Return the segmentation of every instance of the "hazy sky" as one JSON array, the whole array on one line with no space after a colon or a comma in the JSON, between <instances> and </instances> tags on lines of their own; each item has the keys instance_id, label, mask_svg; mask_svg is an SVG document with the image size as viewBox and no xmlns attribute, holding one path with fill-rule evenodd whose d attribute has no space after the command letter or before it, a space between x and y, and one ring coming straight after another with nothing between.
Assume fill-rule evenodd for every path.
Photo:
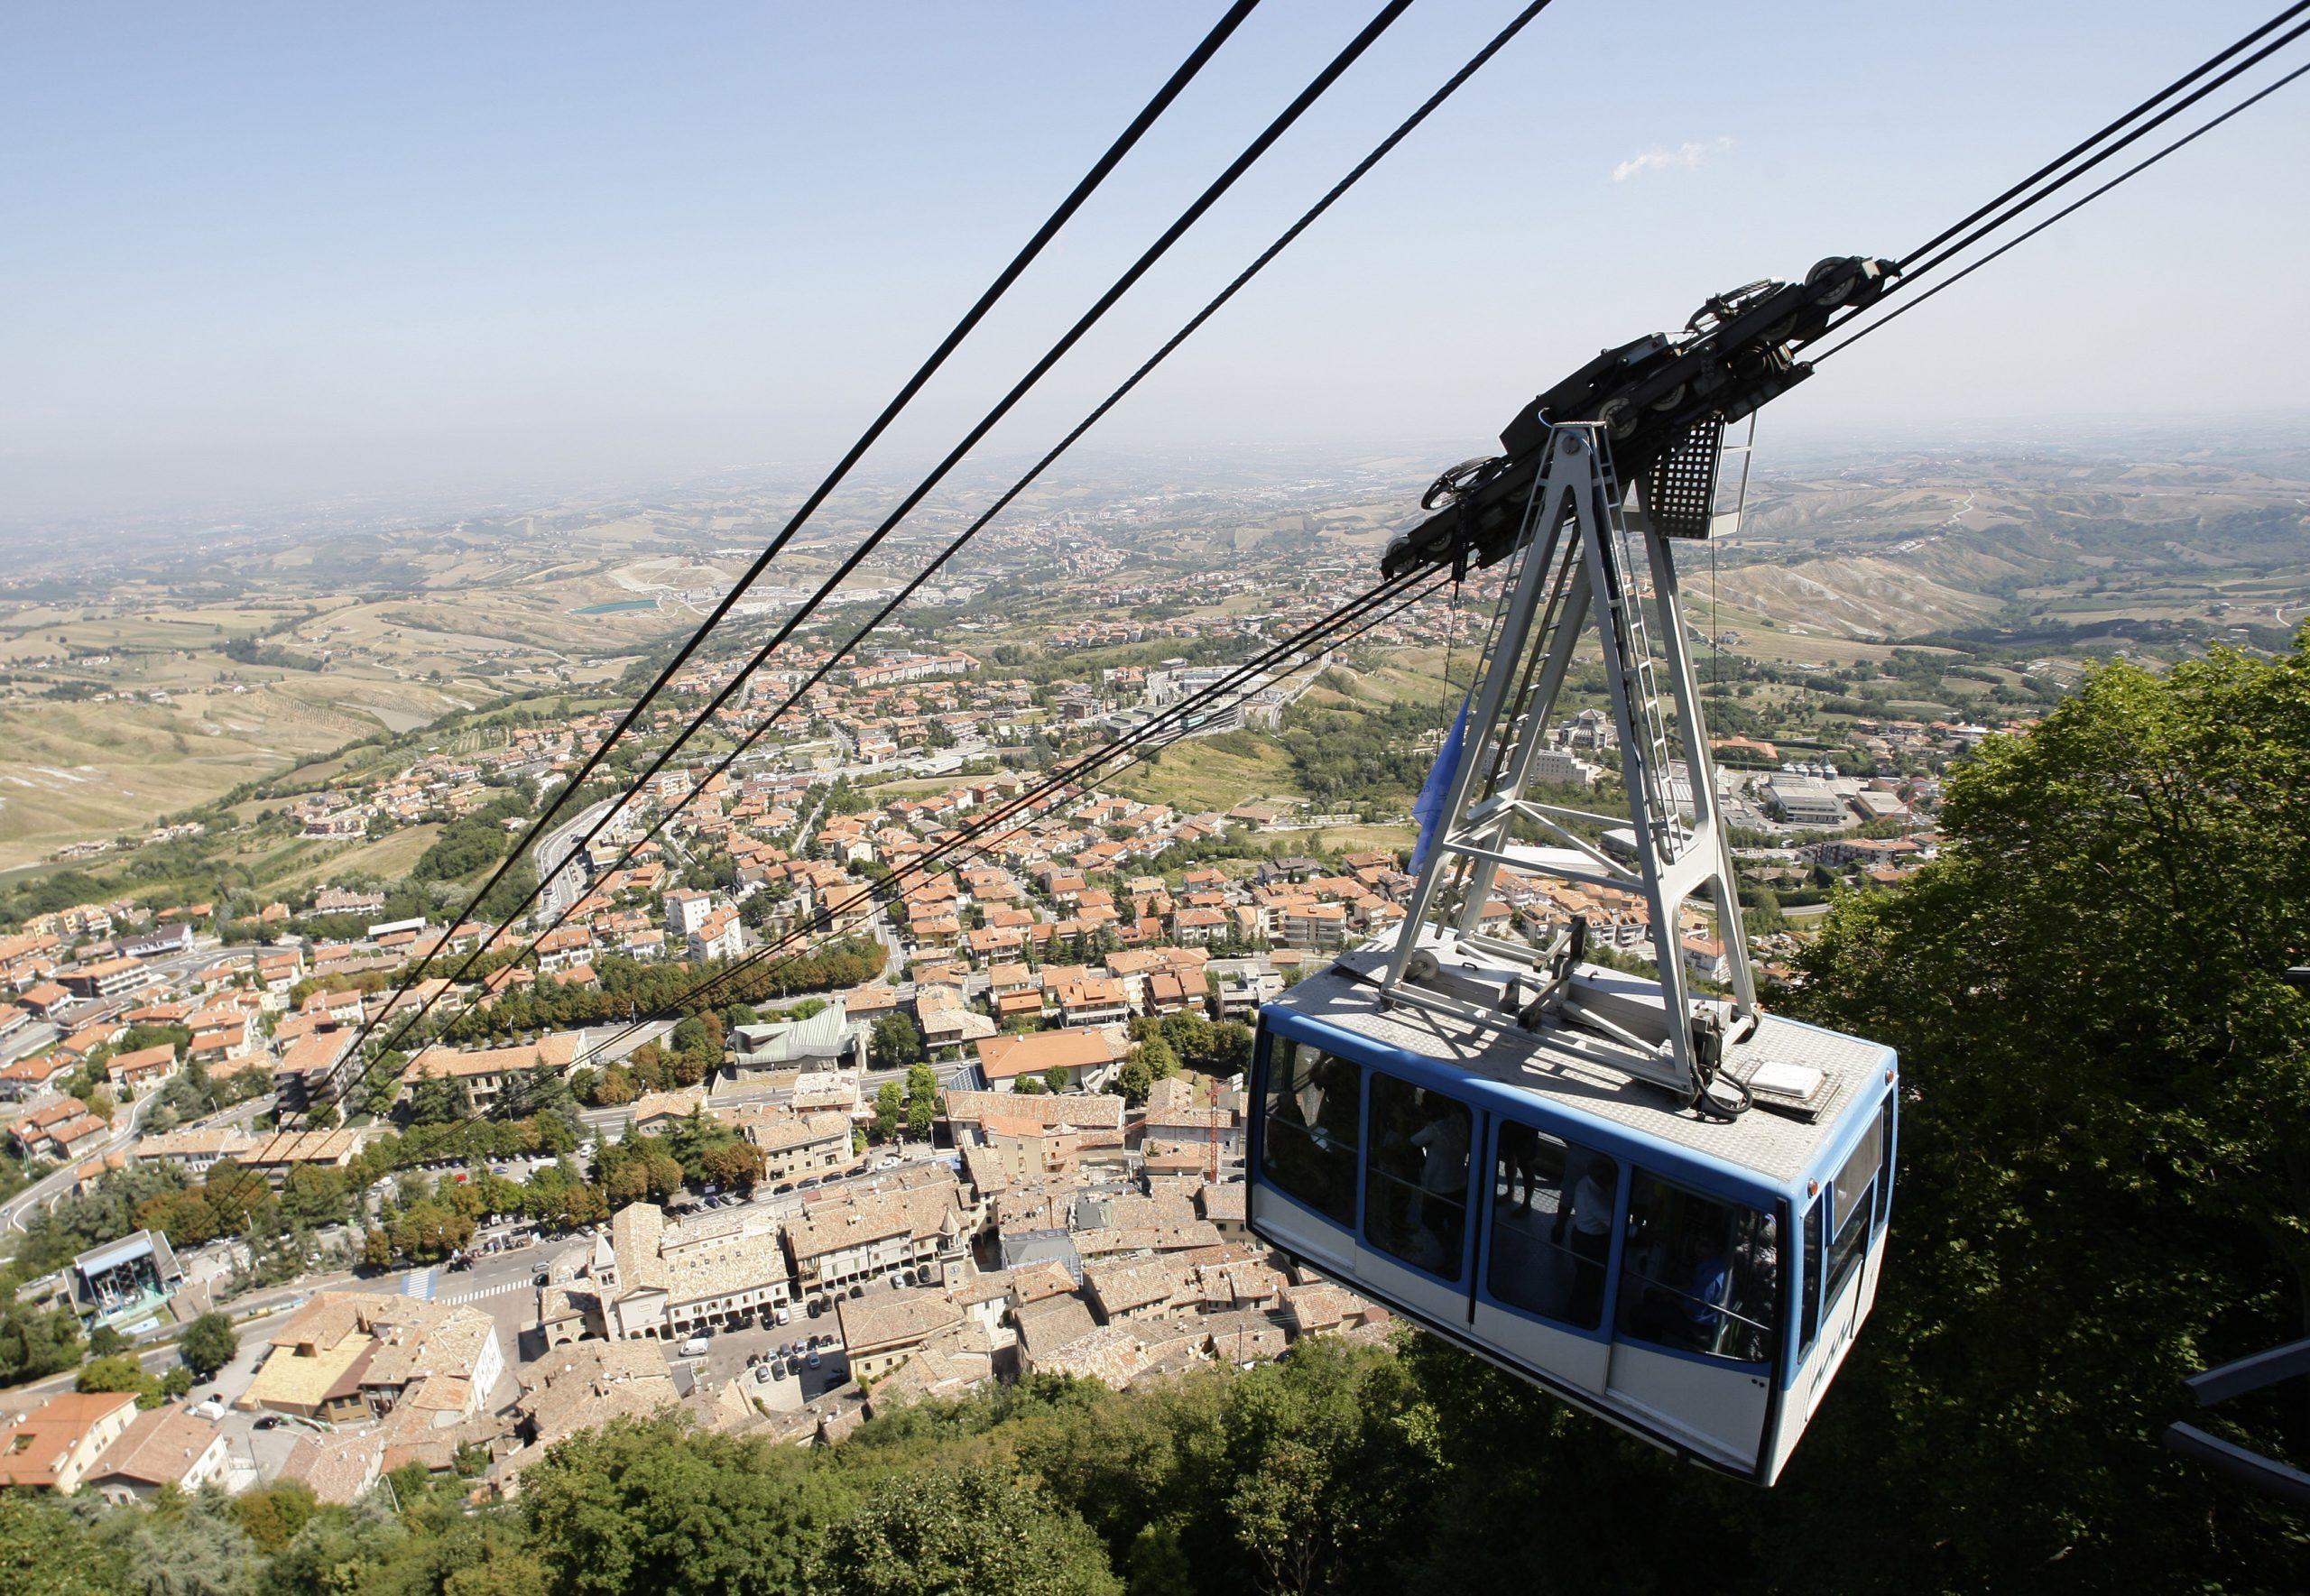
<instances>
[{"instance_id":1,"label":"hazy sky","mask_svg":"<svg viewBox=\"0 0 2310 1596\"><path fill-rule=\"evenodd\" d=\"M1220 12L1223 1L587 5L17 5L0 41L0 521L89 520L163 505L220 513L288 499L646 480L747 463L819 466L847 440ZM1095 435L1105 447L1307 441L1483 443L1522 399L1602 346L1680 324L1705 292L1853 251L1897 255L2274 10L2272 0L1711 5L1562 0ZM2278 96L1826 368L1768 420L1804 438L2009 414L2229 411L2310 404L2296 325L2310 283L2310 84ZM1363 3L1267 0L886 446L888 461L929 456L998 392L1371 13ZM1003 452L1039 449L1511 14L1513 0L1423 0L993 441Z\"/></svg>"}]
</instances>

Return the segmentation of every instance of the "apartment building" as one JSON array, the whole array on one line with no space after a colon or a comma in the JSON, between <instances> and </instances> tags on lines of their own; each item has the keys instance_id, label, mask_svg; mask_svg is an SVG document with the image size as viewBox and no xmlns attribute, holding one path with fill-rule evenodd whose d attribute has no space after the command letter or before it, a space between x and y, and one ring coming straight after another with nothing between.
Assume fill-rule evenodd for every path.
<instances>
[{"instance_id":1,"label":"apartment building","mask_svg":"<svg viewBox=\"0 0 2310 1596\"><path fill-rule=\"evenodd\" d=\"M402 1079L402 1093L405 1098L425 1078L453 1078L462 1083L475 1112L484 1112L492 1108L509 1089L517 1089L540 1066L566 1076L580 1052L584 1034L573 1031L549 1035L533 1043L501 1047L463 1049L432 1047L421 1050L405 1068Z\"/></svg>"},{"instance_id":2,"label":"apartment building","mask_svg":"<svg viewBox=\"0 0 2310 1596\"><path fill-rule=\"evenodd\" d=\"M453 1425L487 1410L491 1393L506 1367L494 1321L476 1308L371 1293L332 1291L319 1296L269 1340L269 1350L249 1388L234 1404L243 1411L271 1411L335 1424L359 1423L406 1408L435 1427Z\"/></svg>"},{"instance_id":3,"label":"apartment building","mask_svg":"<svg viewBox=\"0 0 2310 1596\"><path fill-rule=\"evenodd\" d=\"M731 1325L790 1302L788 1271L776 1220L748 1208L713 1212L674 1222L657 1204L636 1203L618 1211L612 1222L610 1257L606 1269L598 1261L591 1271L600 1299L605 1333L612 1340L653 1339L679 1341L703 1328Z\"/></svg>"},{"instance_id":4,"label":"apartment building","mask_svg":"<svg viewBox=\"0 0 2310 1596\"><path fill-rule=\"evenodd\" d=\"M847 1112L827 1111L802 1113L780 1103L744 1108L721 1116L735 1126L764 1155L763 1181L781 1183L842 1167L853 1162L853 1125Z\"/></svg>"},{"instance_id":5,"label":"apartment building","mask_svg":"<svg viewBox=\"0 0 2310 1596\"><path fill-rule=\"evenodd\" d=\"M77 1490L107 1449L127 1433L138 1412L134 1393L70 1393L55 1396L0 1428L0 1486L28 1490L46 1490L68 1496Z\"/></svg>"},{"instance_id":6,"label":"apartment building","mask_svg":"<svg viewBox=\"0 0 2310 1596\"><path fill-rule=\"evenodd\" d=\"M968 1230L958 1188L952 1178L894 1191L862 1194L811 1204L787 1227L786 1241L795 1282L803 1297L819 1296L892 1274L910 1271L918 1278L942 1278L949 1267L960 1267L967 1255Z\"/></svg>"},{"instance_id":7,"label":"apartment building","mask_svg":"<svg viewBox=\"0 0 2310 1596\"><path fill-rule=\"evenodd\" d=\"M977 1043L976 1080L966 1085L1003 1092L1015 1091L1021 1079L1032 1075L1064 1091L1100 1093L1112 1082L1131 1048L1128 1033L1121 1025L1102 1025L1080 1029L993 1037Z\"/></svg>"}]
</instances>

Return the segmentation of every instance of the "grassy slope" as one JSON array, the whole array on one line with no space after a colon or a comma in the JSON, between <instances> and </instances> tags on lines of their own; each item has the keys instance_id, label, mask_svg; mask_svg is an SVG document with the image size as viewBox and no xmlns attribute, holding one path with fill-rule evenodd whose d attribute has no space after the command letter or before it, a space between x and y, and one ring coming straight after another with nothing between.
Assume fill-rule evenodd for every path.
<instances>
[{"instance_id":1,"label":"grassy slope","mask_svg":"<svg viewBox=\"0 0 2310 1596\"><path fill-rule=\"evenodd\" d=\"M1270 742L1257 736L1227 738L1225 746L1215 746L1214 738L1187 743L1101 785L1142 801L1166 803L1186 812L1224 810L1252 798L1292 798L1293 771L1289 758Z\"/></svg>"}]
</instances>

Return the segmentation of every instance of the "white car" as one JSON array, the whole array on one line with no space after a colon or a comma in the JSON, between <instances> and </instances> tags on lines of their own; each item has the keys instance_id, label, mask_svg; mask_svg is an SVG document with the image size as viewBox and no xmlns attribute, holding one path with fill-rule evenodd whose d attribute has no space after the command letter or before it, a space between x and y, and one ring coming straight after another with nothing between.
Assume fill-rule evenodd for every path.
<instances>
[{"instance_id":1,"label":"white car","mask_svg":"<svg viewBox=\"0 0 2310 1596\"><path fill-rule=\"evenodd\" d=\"M710 1350L710 1342L702 1338L693 1338L681 1343L678 1350L678 1356L688 1358L698 1358L707 1356Z\"/></svg>"}]
</instances>

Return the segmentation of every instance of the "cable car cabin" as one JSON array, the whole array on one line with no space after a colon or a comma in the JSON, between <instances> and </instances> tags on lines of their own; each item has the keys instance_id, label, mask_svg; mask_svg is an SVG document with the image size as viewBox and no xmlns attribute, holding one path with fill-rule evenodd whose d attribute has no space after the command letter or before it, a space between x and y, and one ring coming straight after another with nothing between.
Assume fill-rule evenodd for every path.
<instances>
[{"instance_id":1,"label":"cable car cabin","mask_svg":"<svg viewBox=\"0 0 2310 1596\"><path fill-rule=\"evenodd\" d=\"M1307 980L1261 1009L1253 1070L1248 1202L1249 1228L1270 1244L1589 1411L1695 1461L1769 1486L1784 1466L1867 1315L1877 1287L1890 1199L1898 1070L1890 1048L1767 1015L1742 1052L1823 1073L1825 1088L1809 1121L1756 1105L1729 1122L1701 1118L1664 1091L1519 1035L1382 1001L1373 982L1385 951L1368 950ZM1658 983L1584 964L1582 985L1658 1002Z\"/></svg>"}]
</instances>

